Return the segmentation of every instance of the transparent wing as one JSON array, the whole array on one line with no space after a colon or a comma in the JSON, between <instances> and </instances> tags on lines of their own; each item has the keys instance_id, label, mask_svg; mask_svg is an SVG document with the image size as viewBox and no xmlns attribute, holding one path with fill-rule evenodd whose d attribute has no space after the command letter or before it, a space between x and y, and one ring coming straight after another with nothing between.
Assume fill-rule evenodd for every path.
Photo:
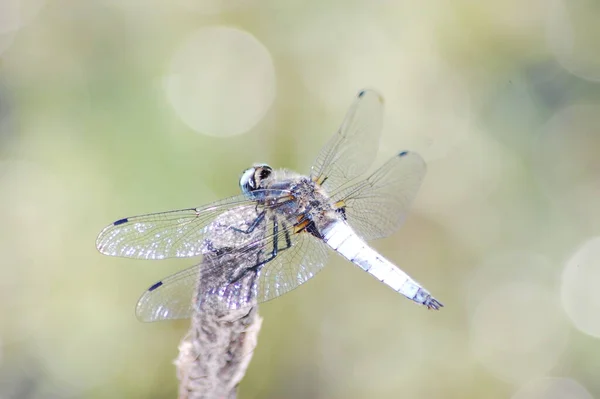
<instances>
[{"instance_id":1,"label":"transparent wing","mask_svg":"<svg viewBox=\"0 0 600 399\"><path fill-rule=\"evenodd\" d=\"M294 289L316 275L322 269L326 262L328 253L325 244L306 232L294 233L289 229L289 236L284 232L270 236L260 251L251 247L243 254L238 254L234 257L221 256L211 265L202 269L200 277L201 281L197 303L207 303L213 306L223 307L229 309L240 309L273 299ZM224 279L220 278L215 278L215 274L221 275L224 270L236 270ZM276 242L278 247L276 256L273 251Z\"/></svg>"},{"instance_id":2,"label":"transparent wing","mask_svg":"<svg viewBox=\"0 0 600 399\"><path fill-rule=\"evenodd\" d=\"M328 255L328 249L324 242L306 232L293 235L292 247L283 251L272 261L267 264L263 269L260 274L257 296L258 302L264 302L277 297L294 289L316 275L323 268L327 261Z\"/></svg>"},{"instance_id":3,"label":"transparent wing","mask_svg":"<svg viewBox=\"0 0 600 399\"><path fill-rule=\"evenodd\" d=\"M243 195L239 195L201 207L136 216L120 219L103 229L96 240L97 249L102 253L108 255L144 259L161 259L175 257L190 257L200 255L202 240L206 233L205 227L219 215L232 208L247 205L253 205L257 203ZM284 197L290 193L280 190L261 190L266 194L276 197Z\"/></svg>"},{"instance_id":4,"label":"transparent wing","mask_svg":"<svg viewBox=\"0 0 600 399\"><path fill-rule=\"evenodd\" d=\"M338 188L343 184L363 173L372 164L377 152L383 120L383 99L378 93L372 90L366 90L360 92L345 117L340 128L321 151L314 164L311 171L311 178L320 184L327 190L331 192Z\"/></svg>"},{"instance_id":5,"label":"transparent wing","mask_svg":"<svg viewBox=\"0 0 600 399\"><path fill-rule=\"evenodd\" d=\"M201 263L172 275L152 285L139 299L136 308L136 314L139 320L146 322L150 322L162 320L189 318L193 313L194 308L193 301L194 295L197 289L200 273Z\"/></svg>"},{"instance_id":6,"label":"transparent wing","mask_svg":"<svg viewBox=\"0 0 600 399\"><path fill-rule=\"evenodd\" d=\"M392 158L365 180L347 187L332 195L338 206L343 209L348 222L360 236L367 240L370 240L387 236L396 231L402 224L409 208L417 193L426 172L426 165L421 156L416 153L404 151Z\"/></svg>"},{"instance_id":7,"label":"transparent wing","mask_svg":"<svg viewBox=\"0 0 600 399\"><path fill-rule=\"evenodd\" d=\"M198 306L222 307L232 309L239 309L272 299L295 288L309 279L322 269L327 259L327 252L324 244L305 231L297 232L293 224L280 215L270 211L257 225L253 223L260 215L255 206L235 209L222 215L207 227L211 232L203 242L202 247L203 258L202 263L161 280L149 288L142 296L138 302L136 313L141 321L154 321L189 317ZM233 226L237 228L254 225L252 231L233 230L227 227Z\"/></svg>"}]
</instances>

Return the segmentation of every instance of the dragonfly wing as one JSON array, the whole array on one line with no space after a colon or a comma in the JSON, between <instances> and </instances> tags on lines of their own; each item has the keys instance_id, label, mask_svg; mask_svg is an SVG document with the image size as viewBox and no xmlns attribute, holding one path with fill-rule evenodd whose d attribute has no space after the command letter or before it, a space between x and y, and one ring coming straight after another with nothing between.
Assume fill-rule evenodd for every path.
<instances>
[{"instance_id":1,"label":"dragonfly wing","mask_svg":"<svg viewBox=\"0 0 600 399\"><path fill-rule=\"evenodd\" d=\"M294 289L316 275L323 268L327 261L328 255L328 250L325 243L305 231L294 235L295 239L291 241L292 246L280 252L277 257L270 262L261 270L258 288L257 297L259 302L267 301L277 297Z\"/></svg>"},{"instance_id":2,"label":"dragonfly wing","mask_svg":"<svg viewBox=\"0 0 600 399\"><path fill-rule=\"evenodd\" d=\"M116 221L102 230L97 239L96 244L98 250L102 253L108 255L144 259L161 259L175 257L193 257L201 254L201 248L202 240L206 233L205 227L219 215L232 208L246 206L254 206L256 202L242 195L216 202L203 207L143 215L125 218ZM278 196L286 196L285 192L281 190L262 190Z\"/></svg>"},{"instance_id":3,"label":"dragonfly wing","mask_svg":"<svg viewBox=\"0 0 600 399\"><path fill-rule=\"evenodd\" d=\"M138 301L136 308L136 314L139 320L146 322L151 322L164 320L189 318L193 313L194 308L193 303L193 299L198 288L198 284L200 273L201 263L172 275L154 284L145 291Z\"/></svg>"},{"instance_id":4,"label":"dragonfly wing","mask_svg":"<svg viewBox=\"0 0 600 399\"><path fill-rule=\"evenodd\" d=\"M405 219L408 210L417 193L426 172L426 165L421 156L416 153L404 151L392 158L365 180L351 185L332 195L335 201L339 201L344 210L348 222L358 234L368 241L390 235L398 229Z\"/></svg>"},{"instance_id":5,"label":"dragonfly wing","mask_svg":"<svg viewBox=\"0 0 600 399\"><path fill-rule=\"evenodd\" d=\"M201 245L202 263L166 278L151 286L140 298L136 310L139 320L154 321L189 317L195 309L206 307L221 309L241 309L274 298L295 288L315 275L325 264L327 257L325 245L305 231L295 233L293 224L281 215L268 211L261 217L262 211L253 205L223 213L207 226L207 233Z\"/></svg>"},{"instance_id":6,"label":"dragonfly wing","mask_svg":"<svg viewBox=\"0 0 600 399\"><path fill-rule=\"evenodd\" d=\"M383 120L383 99L378 93L372 90L366 90L360 92L345 117L340 128L321 151L314 164L311 171L311 178L320 184L327 190L331 192L350 180L362 174L372 163L377 153Z\"/></svg>"},{"instance_id":7,"label":"dragonfly wing","mask_svg":"<svg viewBox=\"0 0 600 399\"><path fill-rule=\"evenodd\" d=\"M221 291L221 287L227 286L235 276L235 270L246 262L243 256L265 245L261 242L265 239L265 223L255 223L262 212L256 204L234 207L220 214L209 224L204 228L206 238L201 239L197 244L199 253L203 255L202 263L174 274L152 285L139 299L136 309L136 314L140 320L149 322L163 320L185 318L190 317L203 299L218 296ZM237 263L228 264L232 260Z\"/></svg>"},{"instance_id":8,"label":"dragonfly wing","mask_svg":"<svg viewBox=\"0 0 600 399\"><path fill-rule=\"evenodd\" d=\"M326 263L327 253L325 245L306 231L296 232L293 220L287 220L283 215L272 212L266 215L264 221L259 228L263 231L265 237L252 240L240 249L233 248L210 257L207 268L202 270L201 302L215 301L215 298L228 309L239 309L272 299L292 290L317 274Z\"/></svg>"}]
</instances>

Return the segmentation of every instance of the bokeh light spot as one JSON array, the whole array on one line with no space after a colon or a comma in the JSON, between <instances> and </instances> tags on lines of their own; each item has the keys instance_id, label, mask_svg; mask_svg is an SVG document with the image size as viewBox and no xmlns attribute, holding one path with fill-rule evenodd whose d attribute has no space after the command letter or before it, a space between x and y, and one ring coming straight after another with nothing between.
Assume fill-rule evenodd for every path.
<instances>
[{"instance_id":1,"label":"bokeh light spot","mask_svg":"<svg viewBox=\"0 0 600 399\"><path fill-rule=\"evenodd\" d=\"M169 73L165 80L165 90L169 101L180 118L195 131L214 136L230 136L246 132L256 125L264 116L274 100L275 92L275 69L269 52L257 39L247 32L234 28L222 26L215 26L201 29L192 34L178 49L172 59Z\"/></svg>"},{"instance_id":2,"label":"bokeh light spot","mask_svg":"<svg viewBox=\"0 0 600 399\"><path fill-rule=\"evenodd\" d=\"M512 283L500 287L490 293L479 305L471 321L471 348L474 355L495 377L508 382L522 382L534 377L540 376L552 369L565 349L568 337L568 325L564 320L555 296L548 290L541 286L530 283Z\"/></svg>"},{"instance_id":3,"label":"bokeh light spot","mask_svg":"<svg viewBox=\"0 0 600 399\"><path fill-rule=\"evenodd\" d=\"M11 46L17 33L22 28L30 22L38 13L45 3L45 0L2 0L0 3L0 55Z\"/></svg>"},{"instance_id":4,"label":"bokeh light spot","mask_svg":"<svg viewBox=\"0 0 600 399\"><path fill-rule=\"evenodd\" d=\"M5 34L5 33L17 30L20 26L20 14L19 10L20 6L18 0L3 0L0 4L0 34Z\"/></svg>"},{"instance_id":5,"label":"bokeh light spot","mask_svg":"<svg viewBox=\"0 0 600 399\"><path fill-rule=\"evenodd\" d=\"M472 314L476 312L479 306L492 291L499 287L514 283L528 283L548 287L554 287L558 279L558 274L552 268L549 260L546 256L532 251L518 250L504 251L487 256L483 262L474 272L469 280L468 299L468 308Z\"/></svg>"},{"instance_id":6,"label":"bokeh light spot","mask_svg":"<svg viewBox=\"0 0 600 399\"><path fill-rule=\"evenodd\" d=\"M5 50L9 48L14 39L15 33L21 25L19 13L19 4L18 0L4 0L0 2L0 55Z\"/></svg>"},{"instance_id":7,"label":"bokeh light spot","mask_svg":"<svg viewBox=\"0 0 600 399\"><path fill-rule=\"evenodd\" d=\"M594 237L583 244L568 261L563 272L562 279L561 294L563 307L575 326L584 333L600 338L600 291L597 287L600 287L600 237Z\"/></svg>"},{"instance_id":8,"label":"bokeh light spot","mask_svg":"<svg viewBox=\"0 0 600 399\"><path fill-rule=\"evenodd\" d=\"M600 33L600 25L598 21L600 17L600 9L597 2L585 0L571 0L567 2L560 0L554 0L549 9L547 24L547 42L556 59L566 70L579 77L590 80L596 81L600 80L600 54L598 50L598 40Z\"/></svg>"},{"instance_id":9,"label":"bokeh light spot","mask_svg":"<svg viewBox=\"0 0 600 399\"><path fill-rule=\"evenodd\" d=\"M510 399L567 399L593 399L592 395L582 386L577 382L571 379L565 378L540 378L529 382L518 390Z\"/></svg>"},{"instance_id":10,"label":"bokeh light spot","mask_svg":"<svg viewBox=\"0 0 600 399\"><path fill-rule=\"evenodd\" d=\"M597 205L600 194L600 158L597 153L600 146L600 135L597 130L600 125L600 106L596 104L577 104L560 110L551 118L535 141L532 151L535 170L542 188L561 213L567 212L576 222L595 228L600 222L600 209Z\"/></svg>"}]
</instances>

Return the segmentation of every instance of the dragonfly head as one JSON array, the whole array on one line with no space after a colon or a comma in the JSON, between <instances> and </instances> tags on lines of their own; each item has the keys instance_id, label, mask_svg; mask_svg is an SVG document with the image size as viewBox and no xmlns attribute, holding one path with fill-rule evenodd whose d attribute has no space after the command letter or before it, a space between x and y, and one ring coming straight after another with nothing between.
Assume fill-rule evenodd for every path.
<instances>
[{"instance_id":1,"label":"dragonfly head","mask_svg":"<svg viewBox=\"0 0 600 399\"><path fill-rule=\"evenodd\" d=\"M257 164L252 167L244 171L240 179L240 187L242 191L246 196L250 197L254 197L253 192L256 190L263 188L262 183L265 180L272 174L272 169L269 165L265 164Z\"/></svg>"}]
</instances>

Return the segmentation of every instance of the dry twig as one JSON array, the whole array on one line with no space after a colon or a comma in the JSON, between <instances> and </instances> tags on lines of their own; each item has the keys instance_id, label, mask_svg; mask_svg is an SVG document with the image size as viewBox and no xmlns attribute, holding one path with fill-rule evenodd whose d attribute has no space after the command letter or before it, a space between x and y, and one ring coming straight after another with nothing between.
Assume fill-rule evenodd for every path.
<instances>
[{"instance_id":1,"label":"dry twig","mask_svg":"<svg viewBox=\"0 0 600 399\"><path fill-rule=\"evenodd\" d=\"M242 379L249 364L256 345L262 321L257 312L256 292L258 272L255 267L256 261L264 256L258 248L256 253L249 252L244 243L255 239L265 232L257 228L252 234L242 234L231 225L241 229L257 217L255 206L224 213L220 216L208 227L213 234L208 234L202 246L203 257L201 271L198 280L199 287L194 302L195 310L189 331L180 344L178 357L175 362L180 383L179 398L194 399L235 398L238 385Z\"/></svg>"}]
</instances>

